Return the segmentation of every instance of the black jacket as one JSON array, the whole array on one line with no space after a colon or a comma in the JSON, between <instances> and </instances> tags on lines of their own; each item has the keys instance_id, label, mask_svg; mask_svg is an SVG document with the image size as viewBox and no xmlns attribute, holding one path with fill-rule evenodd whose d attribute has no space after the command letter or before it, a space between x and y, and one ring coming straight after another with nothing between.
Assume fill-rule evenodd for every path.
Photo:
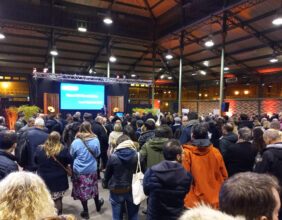
<instances>
[{"instance_id":1,"label":"black jacket","mask_svg":"<svg viewBox=\"0 0 282 220\"><path fill-rule=\"evenodd\" d=\"M55 120L47 120L45 124L45 125L48 130L48 132L49 134L54 131L61 133L61 125Z\"/></svg>"},{"instance_id":2,"label":"black jacket","mask_svg":"<svg viewBox=\"0 0 282 220\"><path fill-rule=\"evenodd\" d=\"M100 123L96 122L92 122L91 125L92 123L92 130L95 135L97 135L98 138L100 143L101 152L106 152L108 148L108 136L106 131L102 125Z\"/></svg>"},{"instance_id":3,"label":"black jacket","mask_svg":"<svg viewBox=\"0 0 282 220\"><path fill-rule=\"evenodd\" d=\"M5 177L12 172L18 171L18 166L15 161L16 161L16 157L10 153L7 152L3 150L0 150L0 181Z\"/></svg>"},{"instance_id":4,"label":"black jacket","mask_svg":"<svg viewBox=\"0 0 282 220\"><path fill-rule=\"evenodd\" d=\"M37 166L34 159L35 159L35 154L38 147L46 141L48 137L48 133L40 129L36 128L29 130L26 135L27 145L27 160L26 158L27 163L24 166L24 170L32 171L36 171L37 167Z\"/></svg>"},{"instance_id":5,"label":"black jacket","mask_svg":"<svg viewBox=\"0 0 282 220\"><path fill-rule=\"evenodd\" d=\"M242 172L252 171L255 160L256 154L257 156L257 151L250 142L240 142L242 143L237 143L230 146L225 153L223 157L229 177L237 173Z\"/></svg>"},{"instance_id":6,"label":"black jacket","mask_svg":"<svg viewBox=\"0 0 282 220\"><path fill-rule=\"evenodd\" d=\"M77 121L75 121L67 125L66 126L63 132L62 139L63 142L69 149L72 143L75 138L76 135L79 130L81 123Z\"/></svg>"},{"instance_id":7,"label":"black jacket","mask_svg":"<svg viewBox=\"0 0 282 220\"><path fill-rule=\"evenodd\" d=\"M0 125L0 132L7 130L9 130L6 126Z\"/></svg>"},{"instance_id":8,"label":"black jacket","mask_svg":"<svg viewBox=\"0 0 282 220\"><path fill-rule=\"evenodd\" d=\"M155 133L154 130L148 130L148 131L141 133L139 138L138 141L140 149L147 141L148 141L155 137Z\"/></svg>"},{"instance_id":9,"label":"black jacket","mask_svg":"<svg viewBox=\"0 0 282 220\"><path fill-rule=\"evenodd\" d=\"M253 129L254 125L252 121L243 121L239 122L238 126L238 130L244 127L249 127L247 128Z\"/></svg>"},{"instance_id":10,"label":"black jacket","mask_svg":"<svg viewBox=\"0 0 282 220\"><path fill-rule=\"evenodd\" d=\"M50 191L53 192L58 192L67 190L69 187L67 175L66 171L51 157L47 158L45 150L40 147L36 149L35 160L35 164L36 162L38 168L37 171L38 175L42 177ZM61 162L66 168L68 164L71 164L73 160L67 148L65 148L59 153L60 154L55 156L57 160Z\"/></svg>"},{"instance_id":11,"label":"black jacket","mask_svg":"<svg viewBox=\"0 0 282 220\"><path fill-rule=\"evenodd\" d=\"M227 150L230 145L231 147L231 145L236 143L238 139L238 135L232 132L231 133L225 134L223 136L219 141L219 146L220 152L221 152L223 156Z\"/></svg>"},{"instance_id":12,"label":"black jacket","mask_svg":"<svg viewBox=\"0 0 282 220\"><path fill-rule=\"evenodd\" d=\"M177 220L184 210L184 199L186 195L190 190L193 178L191 173L185 170L185 168L179 163L165 160L158 164L147 170L143 181L144 193L149 196L147 212L147 220L156 220L160 219L165 220Z\"/></svg>"},{"instance_id":13,"label":"black jacket","mask_svg":"<svg viewBox=\"0 0 282 220\"><path fill-rule=\"evenodd\" d=\"M275 143L277 144L272 144L267 146L264 150L262 154L262 160L256 164L255 171L255 172L262 173L269 173L277 177L280 183L281 186L282 184L282 168L281 170L282 164L282 143Z\"/></svg>"}]
</instances>

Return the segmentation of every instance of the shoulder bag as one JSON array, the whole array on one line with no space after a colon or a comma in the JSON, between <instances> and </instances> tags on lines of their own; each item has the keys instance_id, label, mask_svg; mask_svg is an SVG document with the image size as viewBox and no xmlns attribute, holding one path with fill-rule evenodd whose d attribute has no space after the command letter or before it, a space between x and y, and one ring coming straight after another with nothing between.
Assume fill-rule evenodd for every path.
<instances>
[{"instance_id":1,"label":"shoulder bag","mask_svg":"<svg viewBox=\"0 0 282 220\"><path fill-rule=\"evenodd\" d=\"M80 138L83 143L87 149L92 155L96 160L97 162L97 159L94 152L90 149L84 140L85 139Z\"/></svg>"},{"instance_id":2,"label":"shoulder bag","mask_svg":"<svg viewBox=\"0 0 282 220\"><path fill-rule=\"evenodd\" d=\"M57 159L53 154L52 157L54 160L56 162L65 170L68 176L72 176L72 170L68 168L67 168L59 161Z\"/></svg>"}]
</instances>

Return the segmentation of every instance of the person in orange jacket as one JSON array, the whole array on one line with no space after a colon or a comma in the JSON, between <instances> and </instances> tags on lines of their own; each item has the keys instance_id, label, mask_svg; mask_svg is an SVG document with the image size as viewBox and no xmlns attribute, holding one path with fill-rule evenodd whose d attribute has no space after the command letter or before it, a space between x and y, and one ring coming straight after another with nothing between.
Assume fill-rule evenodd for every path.
<instances>
[{"instance_id":1,"label":"person in orange jacket","mask_svg":"<svg viewBox=\"0 0 282 220\"><path fill-rule=\"evenodd\" d=\"M200 123L193 126L192 133L192 140L185 145L183 145L184 152L184 156L182 164L186 170L192 173L194 180L190 192L186 196L184 201L185 203L185 207L189 208L196 207L199 203L204 203L211 206L216 209L220 208L219 207L219 191L222 184L228 177L228 174L221 154L211 143L208 137L208 124L204 123Z\"/></svg>"}]
</instances>

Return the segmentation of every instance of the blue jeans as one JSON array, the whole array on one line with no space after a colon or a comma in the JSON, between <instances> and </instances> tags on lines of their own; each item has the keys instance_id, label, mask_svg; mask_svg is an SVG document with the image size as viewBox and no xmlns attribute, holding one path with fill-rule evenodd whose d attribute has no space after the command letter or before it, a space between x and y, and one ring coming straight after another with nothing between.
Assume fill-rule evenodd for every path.
<instances>
[{"instance_id":1,"label":"blue jeans","mask_svg":"<svg viewBox=\"0 0 282 220\"><path fill-rule=\"evenodd\" d=\"M133 203L132 192L131 192L120 194L112 193L111 191L110 196L110 200L112 207L113 220L122 220L122 214L123 208L125 203L127 208L128 214L128 220L138 220L138 217L139 205L136 205Z\"/></svg>"}]
</instances>

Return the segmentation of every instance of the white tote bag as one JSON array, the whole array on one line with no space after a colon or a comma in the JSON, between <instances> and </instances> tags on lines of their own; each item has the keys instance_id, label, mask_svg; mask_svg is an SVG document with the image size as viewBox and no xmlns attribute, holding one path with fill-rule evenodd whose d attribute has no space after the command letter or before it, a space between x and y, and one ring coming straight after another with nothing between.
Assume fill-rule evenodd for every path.
<instances>
[{"instance_id":1,"label":"white tote bag","mask_svg":"<svg viewBox=\"0 0 282 220\"><path fill-rule=\"evenodd\" d=\"M132 190L133 202L135 205L139 205L142 201L146 199L148 197L144 194L143 187L143 181L144 175L141 170L140 159L140 155L141 154L137 153L138 157L138 161L137 165L136 172L137 173L133 174L132 185ZM139 169L139 173L138 171Z\"/></svg>"}]
</instances>

